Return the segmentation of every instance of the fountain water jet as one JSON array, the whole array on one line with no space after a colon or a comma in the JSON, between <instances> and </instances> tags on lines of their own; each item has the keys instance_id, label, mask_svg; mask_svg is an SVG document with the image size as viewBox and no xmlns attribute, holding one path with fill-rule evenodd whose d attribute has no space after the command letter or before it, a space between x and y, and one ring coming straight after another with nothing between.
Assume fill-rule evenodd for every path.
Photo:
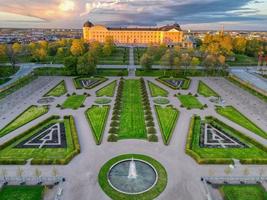
<instances>
[{"instance_id":1,"label":"fountain water jet","mask_svg":"<svg viewBox=\"0 0 267 200\"><path fill-rule=\"evenodd\" d=\"M128 179L136 179L137 178L137 174L136 165L134 160L132 157L132 159L129 166Z\"/></svg>"}]
</instances>

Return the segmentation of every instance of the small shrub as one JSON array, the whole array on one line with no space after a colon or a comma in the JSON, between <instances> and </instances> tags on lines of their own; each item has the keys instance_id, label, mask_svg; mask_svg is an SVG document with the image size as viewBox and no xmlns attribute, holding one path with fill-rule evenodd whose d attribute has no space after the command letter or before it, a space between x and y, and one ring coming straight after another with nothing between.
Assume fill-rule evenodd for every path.
<instances>
[{"instance_id":1,"label":"small shrub","mask_svg":"<svg viewBox=\"0 0 267 200\"><path fill-rule=\"evenodd\" d=\"M118 129L114 127L110 128L109 132L110 134L114 134L118 132Z\"/></svg>"},{"instance_id":2,"label":"small shrub","mask_svg":"<svg viewBox=\"0 0 267 200\"><path fill-rule=\"evenodd\" d=\"M59 108L62 106L59 104L57 104L56 107Z\"/></svg>"},{"instance_id":3,"label":"small shrub","mask_svg":"<svg viewBox=\"0 0 267 200\"><path fill-rule=\"evenodd\" d=\"M189 91L188 95L192 95L191 91L190 93Z\"/></svg>"},{"instance_id":4,"label":"small shrub","mask_svg":"<svg viewBox=\"0 0 267 200\"><path fill-rule=\"evenodd\" d=\"M146 127L154 127L155 125L153 121L148 121L146 125L148 126Z\"/></svg>"},{"instance_id":5,"label":"small shrub","mask_svg":"<svg viewBox=\"0 0 267 200\"><path fill-rule=\"evenodd\" d=\"M117 115L113 115L111 119L112 120L119 120L119 116Z\"/></svg>"},{"instance_id":6,"label":"small shrub","mask_svg":"<svg viewBox=\"0 0 267 200\"><path fill-rule=\"evenodd\" d=\"M206 104L204 104L204 108L207 108L209 106Z\"/></svg>"},{"instance_id":7,"label":"small shrub","mask_svg":"<svg viewBox=\"0 0 267 200\"><path fill-rule=\"evenodd\" d=\"M65 96L69 97L71 95L69 93Z\"/></svg>"},{"instance_id":8,"label":"small shrub","mask_svg":"<svg viewBox=\"0 0 267 200\"><path fill-rule=\"evenodd\" d=\"M110 134L108 137L108 142L117 142L118 138L117 135L113 134Z\"/></svg>"},{"instance_id":9,"label":"small shrub","mask_svg":"<svg viewBox=\"0 0 267 200\"><path fill-rule=\"evenodd\" d=\"M156 129L153 127L149 127L148 129L148 133L151 134L156 134Z\"/></svg>"},{"instance_id":10,"label":"small shrub","mask_svg":"<svg viewBox=\"0 0 267 200\"><path fill-rule=\"evenodd\" d=\"M85 105L83 104L79 107L85 107Z\"/></svg>"},{"instance_id":11,"label":"small shrub","mask_svg":"<svg viewBox=\"0 0 267 200\"><path fill-rule=\"evenodd\" d=\"M158 142L158 138L157 135L153 135L153 134L149 136L148 139L149 142Z\"/></svg>"},{"instance_id":12,"label":"small shrub","mask_svg":"<svg viewBox=\"0 0 267 200\"><path fill-rule=\"evenodd\" d=\"M150 115L149 115L145 117L145 120L148 121L153 120L153 117Z\"/></svg>"},{"instance_id":13,"label":"small shrub","mask_svg":"<svg viewBox=\"0 0 267 200\"><path fill-rule=\"evenodd\" d=\"M184 108L184 105L182 104L179 106L182 108Z\"/></svg>"},{"instance_id":14,"label":"small shrub","mask_svg":"<svg viewBox=\"0 0 267 200\"><path fill-rule=\"evenodd\" d=\"M73 92L72 95L76 95L76 92Z\"/></svg>"},{"instance_id":15,"label":"small shrub","mask_svg":"<svg viewBox=\"0 0 267 200\"><path fill-rule=\"evenodd\" d=\"M198 97L198 94L193 95L196 97Z\"/></svg>"},{"instance_id":16,"label":"small shrub","mask_svg":"<svg viewBox=\"0 0 267 200\"><path fill-rule=\"evenodd\" d=\"M112 127L118 127L119 123L116 121L112 121L110 125Z\"/></svg>"}]
</instances>

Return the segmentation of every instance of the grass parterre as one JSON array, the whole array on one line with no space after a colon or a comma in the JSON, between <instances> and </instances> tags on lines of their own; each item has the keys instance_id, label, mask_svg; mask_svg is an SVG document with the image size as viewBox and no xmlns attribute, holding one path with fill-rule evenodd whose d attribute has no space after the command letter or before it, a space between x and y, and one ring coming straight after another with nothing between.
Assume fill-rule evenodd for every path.
<instances>
[{"instance_id":1,"label":"grass parterre","mask_svg":"<svg viewBox=\"0 0 267 200\"><path fill-rule=\"evenodd\" d=\"M155 105L155 108L158 120L162 135L163 140L165 145L167 145L169 144L174 130L176 126L177 121L179 116L179 112L178 109L174 108L171 106L162 107L157 105Z\"/></svg>"},{"instance_id":2,"label":"grass parterre","mask_svg":"<svg viewBox=\"0 0 267 200\"><path fill-rule=\"evenodd\" d=\"M80 152L80 147L77 134L74 120L72 116L65 116L62 121L58 116L52 116L38 124L19 135L13 138L0 146L0 164L25 164L31 158L31 164L65 164L69 163L74 156ZM42 148L30 148L32 147L24 148L18 148L18 145L25 141L29 140L32 136L50 126L56 123L64 123L65 131L66 144L66 148L59 148L51 146L51 147L47 146Z\"/></svg>"},{"instance_id":3,"label":"grass parterre","mask_svg":"<svg viewBox=\"0 0 267 200\"><path fill-rule=\"evenodd\" d=\"M233 159L238 159L243 164L267 164L267 148L253 139L234 129L223 122L215 118L211 117L207 117L204 121L198 116L194 116L191 120L188 134L187 139L186 149L186 153L192 157L200 164L228 164L233 163ZM229 135L234 137L247 146L247 148L211 148L201 147L200 144L201 127L201 123L209 123L221 130L225 131Z\"/></svg>"},{"instance_id":4,"label":"grass parterre","mask_svg":"<svg viewBox=\"0 0 267 200\"><path fill-rule=\"evenodd\" d=\"M232 106L224 106L226 107L217 106L216 108L216 112L221 115L238 124L243 127L260 136L266 139L267 137L267 133L259 127L257 125L244 115L235 108Z\"/></svg>"},{"instance_id":5,"label":"grass parterre","mask_svg":"<svg viewBox=\"0 0 267 200\"><path fill-rule=\"evenodd\" d=\"M184 95L178 94L177 96L181 103L181 107L184 107L188 109L203 109L204 107L201 102L196 98L198 97L196 97L189 93L190 94Z\"/></svg>"},{"instance_id":6,"label":"grass parterre","mask_svg":"<svg viewBox=\"0 0 267 200\"><path fill-rule=\"evenodd\" d=\"M220 190L225 200L266 200L267 196L267 192L265 190L262 186L263 185L224 185L220 187Z\"/></svg>"},{"instance_id":7,"label":"grass parterre","mask_svg":"<svg viewBox=\"0 0 267 200\"><path fill-rule=\"evenodd\" d=\"M155 84L149 81L148 82L148 83L150 91L151 96L154 97L160 96L163 97L167 97L169 93L167 92L169 91L167 91Z\"/></svg>"},{"instance_id":8,"label":"grass parterre","mask_svg":"<svg viewBox=\"0 0 267 200\"><path fill-rule=\"evenodd\" d=\"M38 106L32 105L24 111L9 123L4 127L0 130L0 137L2 137L7 134L17 129L34 120L47 113L49 109L49 107L47 106Z\"/></svg>"},{"instance_id":9,"label":"grass parterre","mask_svg":"<svg viewBox=\"0 0 267 200\"><path fill-rule=\"evenodd\" d=\"M78 95L74 94L70 96L64 101L64 102L61 107L64 109L68 109L66 108L72 109L76 109L80 108L83 104L86 98L86 96L84 95Z\"/></svg>"},{"instance_id":10,"label":"grass parterre","mask_svg":"<svg viewBox=\"0 0 267 200\"><path fill-rule=\"evenodd\" d=\"M94 138L97 145L101 144L103 136L104 131L106 126L108 114L109 114L110 106L101 106L103 107L93 105L92 107L88 109L85 113L87 119L93 133Z\"/></svg>"},{"instance_id":11,"label":"grass parterre","mask_svg":"<svg viewBox=\"0 0 267 200\"><path fill-rule=\"evenodd\" d=\"M66 92L67 94L67 90L66 85L64 80L62 81L49 91L44 95L45 97L50 96L59 97L65 94Z\"/></svg>"},{"instance_id":12,"label":"grass parterre","mask_svg":"<svg viewBox=\"0 0 267 200\"><path fill-rule=\"evenodd\" d=\"M117 81L115 80L97 91L96 92L96 96L99 97L105 96L109 97L113 97L115 92L115 89L117 85Z\"/></svg>"},{"instance_id":13,"label":"grass parterre","mask_svg":"<svg viewBox=\"0 0 267 200\"><path fill-rule=\"evenodd\" d=\"M0 191L0 199L3 200L41 200L43 199L44 189L45 189L44 186L40 185L30 186L15 186L12 185L8 186L3 186L1 190Z\"/></svg>"},{"instance_id":14,"label":"grass parterre","mask_svg":"<svg viewBox=\"0 0 267 200\"><path fill-rule=\"evenodd\" d=\"M126 79L128 80L124 80L124 85L123 87L122 98L121 100L122 102L120 114L120 122L118 134L118 138L121 139L147 139L147 134L144 115L144 111L142 101L141 84L140 80Z\"/></svg>"},{"instance_id":15,"label":"grass parterre","mask_svg":"<svg viewBox=\"0 0 267 200\"><path fill-rule=\"evenodd\" d=\"M204 96L205 97L213 97L211 96L215 97L219 97L219 95L212 89L202 81L199 81L198 90L198 92L199 94Z\"/></svg>"}]
</instances>

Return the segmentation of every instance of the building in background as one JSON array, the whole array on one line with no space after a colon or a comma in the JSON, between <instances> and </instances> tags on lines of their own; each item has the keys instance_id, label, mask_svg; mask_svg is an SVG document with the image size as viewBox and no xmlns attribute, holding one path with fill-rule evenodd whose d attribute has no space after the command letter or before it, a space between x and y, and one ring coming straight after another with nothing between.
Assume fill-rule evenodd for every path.
<instances>
[{"instance_id":1,"label":"building in background","mask_svg":"<svg viewBox=\"0 0 267 200\"><path fill-rule=\"evenodd\" d=\"M193 47L193 43L190 43L187 39L185 42L183 32L178 24L168 25L160 27L150 28L143 28L139 27L135 28L120 28L122 27L116 28L106 27L102 25L95 25L88 21L83 25L83 36L85 41L89 42L94 41L98 41L102 43L105 42L106 38L109 37L113 38L114 42L118 45L128 45L145 46L151 44L166 44L171 46L178 45L182 47Z\"/></svg>"}]
</instances>

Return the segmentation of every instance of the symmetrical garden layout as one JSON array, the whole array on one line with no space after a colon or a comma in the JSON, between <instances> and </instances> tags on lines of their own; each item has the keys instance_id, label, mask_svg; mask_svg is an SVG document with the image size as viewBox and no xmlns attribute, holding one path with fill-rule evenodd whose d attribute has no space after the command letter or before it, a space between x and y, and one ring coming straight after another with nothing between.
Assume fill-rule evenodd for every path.
<instances>
[{"instance_id":1,"label":"symmetrical garden layout","mask_svg":"<svg viewBox=\"0 0 267 200\"><path fill-rule=\"evenodd\" d=\"M72 78L64 77L41 94L35 102L39 105L27 105L26 110L16 115L11 120L1 124L0 137L3 141L0 145L0 164L11 164L20 165L28 163L42 165L59 165L68 164L77 154L82 153L76 159L82 164L85 155L80 150L79 138L84 138L81 144L86 145L90 139L94 142L82 150L93 150L91 155L96 161L95 151L100 155L98 165L106 163L93 174L95 178L99 174L98 179L100 186L109 197L116 199L138 199L149 200L155 198L163 192L169 178L176 183L177 173L170 171L165 171L164 164L168 170L178 154L180 159L184 159L185 164L179 160L177 167L181 177L186 167L196 170L200 167L199 173L191 172L198 175L207 170L199 164L234 164L234 160L239 160L241 164L267 164L267 148L264 142L267 137L267 133L263 126L241 109L236 104L223 106L218 103L222 98L226 98L206 82L207 78L161 77L157 78L147 77L142 78L118 77L82 77ZM145 193L132 195L124 194L114 189L107 180L110 167L125 159L129 161L135 159L140 159L158 170L158 180L154 187ZM225 199L232 199L243 200L239 192L253 194L253 198L261 199L262 195L266 195L262 187L258 185L230 186L219 185L218 187ZM124 152L129 154L115 157L114 153L127 149L126 140L128 144L133 144L132 149L140 150L138 143L147 154L150 148L155 149L151 156L158 158L163 162L170 158L169 163L160 163L153 159L144 155L138 155L133 152ZM23 196L25 191L39 199L43 192L43 187L33 188L18 188L14 198L19 195ZM10 187L4 187L0 193L0 198L9 194ZM113 148L109 158L109 149L117 145L121 148ZM177 146L177 140L182 140L183 144ZM105 160L108 156L108 163L102 159L104 153ZM86 158L92 161L88 153ZM157 155L160 150L163 156ZM176 152L169 152L176 148ZM96 148L94 144L101 145ZM172 177L173 172L176 176Z\"/></svg>"}]
</instances>

